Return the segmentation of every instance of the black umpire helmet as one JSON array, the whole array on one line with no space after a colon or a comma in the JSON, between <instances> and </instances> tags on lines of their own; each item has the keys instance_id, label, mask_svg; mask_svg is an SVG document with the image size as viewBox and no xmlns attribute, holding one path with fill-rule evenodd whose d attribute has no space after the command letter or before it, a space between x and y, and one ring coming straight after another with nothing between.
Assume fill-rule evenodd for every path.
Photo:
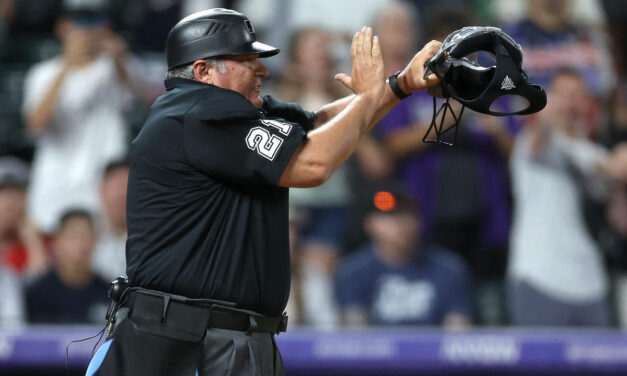
<instances>
[{"instance_id":1,"label":"black umpire helmet","mask_svg":"<svg viewBox=\"0 0 627 376\"><path fill-rule=\"evenodd\" d=\"M256 41L255 31L250 21L244 14L229 9L216 8L194 13L179 21L171 30L166 40L166 53L168 69L201 59L225 55L238 55L259 54L259 57L268 57L278 54L280 50L276 48Z\"/></svg>"}]
</instances>

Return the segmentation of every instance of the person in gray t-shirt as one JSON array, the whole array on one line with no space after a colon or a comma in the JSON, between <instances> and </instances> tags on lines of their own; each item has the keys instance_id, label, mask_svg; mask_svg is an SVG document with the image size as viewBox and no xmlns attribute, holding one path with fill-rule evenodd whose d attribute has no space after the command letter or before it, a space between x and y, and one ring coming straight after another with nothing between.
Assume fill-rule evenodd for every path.
<instances>
[{"instance_id":1,"label":"person in gray t-shirt","mask_svg":"<svg viewBox=\"0 0 627 376\"><path fill-rule=\"evenodd\" d=\"M22 289L19 281L10 270L0 266L0 291L2 291L2 304L0 304L0 328L19 325L24 322Z\"/></svg>"}]
</instances>

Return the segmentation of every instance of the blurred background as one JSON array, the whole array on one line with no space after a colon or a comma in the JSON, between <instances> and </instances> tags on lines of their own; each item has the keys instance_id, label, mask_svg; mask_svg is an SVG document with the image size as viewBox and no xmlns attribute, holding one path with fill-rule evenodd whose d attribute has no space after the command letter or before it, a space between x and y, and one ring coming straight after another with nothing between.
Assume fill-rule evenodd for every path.
<instances>
[{"instance_id":1,"label":"blurred background","mask_svg":"<svg viewBox=\"0 0 627 376\"><path fill-rule=\"evenodd\" d=\"M549 102L542 112L530 116L490 117L466 109L454 148L422 143L434 110L431 96L417 92L400 103L361 142L356 153L323 187L290 190L290 225L293 278L289 305L290 331L278 338L289 374L454 372L513 374L518 371L581 372L627 374L627 223L627 88L625 78L627 2L620 0L99 0L0 0L0 374L25 375L62 367L66 341L97 333L106 313L108 281L125 273L127 151L142 126L151 104L164 90L165 63L164 48L167 33L180 18L204 8L223 7L239 10L251 19L259 40L282 48L278 56L263 60L271 72L261 91L311 110L349 93L332 75L350 71L349 45L354 31L370 24L381 40L386 76L402 69L429 39L443 40L451 32L467 25L498 26L523 46L523 66L532 82L544 86ZM93 341L76 349L71 369L80 375L89 358ZM584 356L597 344L597 357Z\"/></svg>"}]
</instances>

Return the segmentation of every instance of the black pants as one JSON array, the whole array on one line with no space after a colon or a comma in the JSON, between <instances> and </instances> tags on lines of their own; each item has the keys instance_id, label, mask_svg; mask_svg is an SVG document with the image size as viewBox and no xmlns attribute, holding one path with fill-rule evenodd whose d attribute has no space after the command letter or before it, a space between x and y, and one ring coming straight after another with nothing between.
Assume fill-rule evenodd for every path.
<instances>
[{"instance_id":1,"label":"black pants","mask_svg":"<svg viewBox=\"0 0 627 376\"><path fill-rule=\"evenodd\" d=\"M123 308L117 312L115 329L105 343L94 356L85 376L137 376L141 375L162 376L257 375L269 376L285 374L281 356L271 333L248 333L241 331L210 328L199 338L192 335L186 335L181 339L163 332L157 333L128 315L129 309Z\"/></svg>"}]
</instances>

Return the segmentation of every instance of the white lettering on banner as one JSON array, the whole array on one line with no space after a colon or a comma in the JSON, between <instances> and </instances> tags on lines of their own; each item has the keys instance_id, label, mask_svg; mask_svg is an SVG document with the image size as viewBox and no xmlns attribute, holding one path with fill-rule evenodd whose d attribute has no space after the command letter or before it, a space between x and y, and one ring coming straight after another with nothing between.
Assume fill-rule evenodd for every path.
<instances>
[{"instance_id":1,"label":"white lettering on banner","mask_svg":"<svg viewBox=\"0 0 627 376\"><path fill-rule=\"evenodd\" d=\"M393 359L398 356L398 352L397 345L394 341L385 339L362 341L354 339L346 339L344 340L323 340L314 342L313 347L313 352L316 358L325 359Z\"/></svg>"},{"instance_id":2,"label":"white lettering on banner","mask_svg":"<svg viewBox=\"0 0 627 376\"><path fill-rule=\"evenodd\" d=\"M568 345L565 350L565 356L567 361L571 363L584 363L607 364L627 364L627 346L619 344L615 345L581 344L582 343Z\"/></svg>"},{"instance_id":3,"label":"white lettering on banner","mask_svg":"<svg viewBox=\"0 0 627 376\"><path fill-rule=\"evenodd\" d=\"M267 130L259 126L251 129L246 137L246 143L248 148L257 152L258 154L271 161L275 158L279 148L284 140L272 134Z\"/></svg>"},{"instance_id":4,"label":"white lettering on banner","mask_svg":"<svg viewBox=\"0 0 627 376\"><path fill-rule=\"evenodd\" d=\"M486 365L499 364L515 364L520 361L521 351L521 346L513 337L507 336L475 336L453 335L444 339L441 345L439 355L441 359L455 363L466 363Z\"/></svg>"}]
</instances>

